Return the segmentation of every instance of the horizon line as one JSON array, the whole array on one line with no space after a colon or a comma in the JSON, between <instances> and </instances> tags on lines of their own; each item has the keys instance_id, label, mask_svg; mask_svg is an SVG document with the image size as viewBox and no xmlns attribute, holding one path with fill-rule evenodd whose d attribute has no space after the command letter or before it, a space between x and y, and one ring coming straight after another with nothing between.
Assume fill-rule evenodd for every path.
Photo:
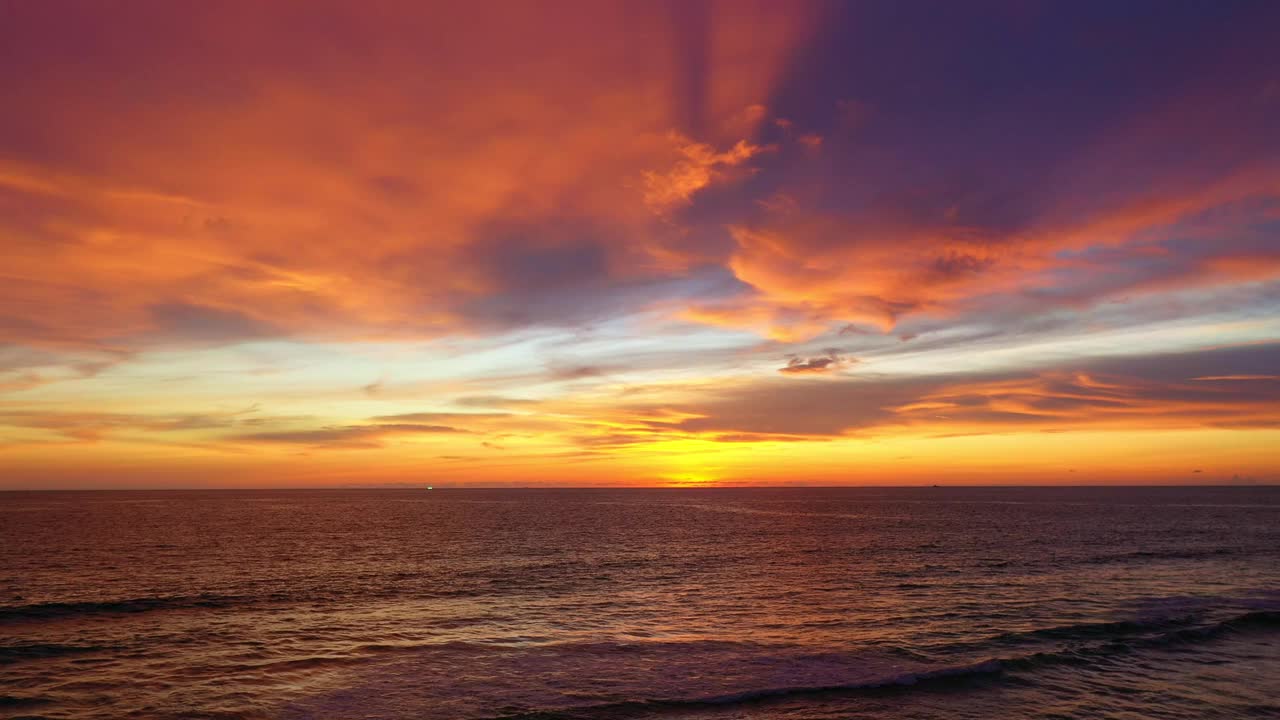
<instances>
[{"instance_id":1,"label":"horizon line","mask_svg":"<svg viewBox=\"0 0 1280 720\"><path fill-rule=\"evenodd\" d=\"M420 485L275 486L230 487L225 486L195 487L20 488L0 488L0 493L39 492L188 492L281 491L346 491L357 490L400 491L535 490L701 490L858 489L934 489L959 488L984 489L1022 489L1039 488L1088 489L1114 488L1121 489L1146 488L1241 488L1280 487L1280 482L1267 481L1247 483L1219 483L1197 484L1175 483L1122 484L1114 483L1076 484L971 484L954 483L938 484L816 485L726 485L722 484L692 485L629 485L619 486L597 485L570 486L536 485L520 486L500 485L448 486Z\"/></svg>"}]
</instances>

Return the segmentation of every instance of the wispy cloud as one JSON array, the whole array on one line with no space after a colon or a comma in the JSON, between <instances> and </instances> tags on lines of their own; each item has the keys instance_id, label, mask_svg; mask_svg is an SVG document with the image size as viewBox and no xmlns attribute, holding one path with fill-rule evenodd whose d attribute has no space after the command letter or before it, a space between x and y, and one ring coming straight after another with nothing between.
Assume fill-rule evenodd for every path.
<instances>
[{"instance_id":1,"label":"wispy cloud","mask_svg":"<svg viewBox=\"0 0 1280 720\"><path fill-rule=\"evenodd\" d=\"M856 358L851 358L841 355L839 351L834 349L828 349L824 355L811 357L791 356L783 367L779 368L778 372L790 375L831 373L849 366L857 362Z\"/></svg>"},{"instance_id":2,"label":"wispy cloud","mask_svg":"<svg viewBox=\"0 0 1280 720\"><path fill-rule=\"evenodd\" d=\"M382 447L382 440L393 436L451 433L462 433L467 431L451 426L410 423L379 423L366 425L328 426L314 429L252 433L238 435L230 438L237 442L280 444L298 444L316 448L368 449Z\"/></svg>"}]
</instances>

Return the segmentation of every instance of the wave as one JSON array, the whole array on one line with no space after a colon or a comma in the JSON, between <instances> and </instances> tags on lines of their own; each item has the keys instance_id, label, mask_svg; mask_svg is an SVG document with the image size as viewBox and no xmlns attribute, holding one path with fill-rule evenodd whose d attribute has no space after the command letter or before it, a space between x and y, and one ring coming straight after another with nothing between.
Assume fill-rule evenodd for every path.
<instances>
[{"instance_id":1,"label":"wave","mask_svg":"<svg viewBox=\"0 0 1280 720\"><path fill-rule=\"evenodd\" d=\"M337 596L323 593L306 593L279 591L250 595L223 595L210 593L182 596L153 596L97 601L69 601L0 606L0 625L58 620L88 616L107 615L126 615L158 611L242 608L264 604L327 600Z\"/></svg>"},{"instance_id":2,"label":"wave","mask_svg":"<svg viewBox=\"0 0 1280 720\"><path fill-rule=\"evenodd\" d=\"M1162 550L1146 550L1097 555L1080 560L1081 564L1097 564L1126 563L1142 561L1219 559L1225 557L1242 556L1275 552L1269 548L1250 548L1234 547L1200 548L1193 548Z\"/></svg>"},{"instance_id":3,"label":"wave","mask_svg":"<svg viewBox=\"0 0 1280 720\"><path fill-rule=\"evenodd\" d=\"M0 666L28 660L46 659L72 655L86 654L116 649L108 646L90 645L71 645L40 643L30 643L4 646L0 646Z\"/></svg>"},{"instance_id":4,"label":"wave","mask_svg":"<svg viewBox=\"0 0 1280 720\"><path fill-rule=\"evenodd\" d=\"M1073 625L1035 630L1025 635L1068 640L1107 637L1159 644L1196 639L1208 639L1233 631L1280 627L1280 610L1256 610L1208 624L1193 625L1193 617L1167 618ZM1171 630L1161 635L1149 635L1159 630ZM1136 640L1130 636L1144 634L1148 636Z\"/></svg>"},{"instance_id":5,"label":"wave","mask_svg":"<svg viewBox=\"0 0 1280 720\"><path fill-rule=\"evenodd\" d=\"M1191 560L1220 560L1226 558L1248 558L1277 554L1277 549L1267 546L1231 546L1204 548L1181 548L1114 552L1074 557L1056 557L1052 568L1070 565L1086 565L1137 564L1148 562ZM1036 558L991 558L978 561L975 566L986 569L998 569L1011 568L1024 569L1045 568L1043 560ZM919 549L929 549L930 545L922 545Z\"/></svg>"},{"instance_id":6,"label":"wave","mask_svg":"<svg viewBox=\"0 0 1280 720\"><path fill-rule=\"evenodd\" d=\"M1010 670L1033 670L1054 665L1087 663L1113 656L1127 654L1146 649L1169 648L1215 640L1231 634L1260 631L1267 632L1280 629L1280 611L1255 611L1213 623L1176 629L1160 634L1131 637L1122 636L1111 638L1097 645L1086 645L1058 651L1041 652L1019 657L1000 659L1001 665Z\"/></svg>"},{"instance_id":7,"label":"wave","mask_svg":"<svg viewBox=\"0 0 1280 720\"><path fill-rule=\"evenodd\" d=\"M987 661L970 665L939 668L932 670L905 673L856 683L815 686L796 686L751 690L721 695L687 699L655 699L627 701L556 711L531 711L492 717L487 720L597 720L634 717L664 712L677 712L704 708L752 704L800 696L868 694L900 692L909 688L937 686L1001 674L1003 668L998 661Z\"/></svg>"},{"instance_id":8,"label":"wave","mask_svg":"<svg viewBox=\"0 0 1280 720\"><path fill-rule=\"evenodd\" d=\"M1260 610L1247 613L1211 625L1179 629L1163 637L1163 642L1168 643L1192 642L1212 639L1226 634L1254 630L1272 630L1280 628L1280 611L1270 610Z\"/></svg>"},{"instance_id":9,"label":"wave","mask_svg":"<svg viewBox=\"0 0 1280 720\"><path fill-rule=\"evenodd\" d=\"M45 698L37 697L24 697L8 695L0 695L0 708L9 708L13 709L25 707L31 707L50 704L54 701Z\"/></svg>"},{"instance_id":10,"label":"wave","mask_svg":"<svg viewBox=\"0 0 1280 720\"><path fill-rule=\"evenodd\" d=\"M219 594L207 593L185 596L154 596L94 601L62 601L16 605L0 605L0 625L46 621L97 615L124 615L156 611L237 608L245 608L284 604L350 601L350 593L340 588L298 588L300 589L248 594ZM507 584L513 582L511 577L466 578L459 574L460 578L472 583L464 587L429 590L414 589L408 596L415 600L468 598L505 593ZM378 600L405 597L407 592L400 588L388 588L381 591L363 591L361 599ZM441 627L455 626L460 627L477 622L476 618L449 619L440 620Z\"/></svg>"},{"instance_id":11,"label":"wave","mask_svg":"<svg viewBox=\"0 0 1280 720\"><path fill-rule=\"evenodd\" d=\"M643 699L552 711L530 711L493 717L489 720L596 720L626 718L711 707L754 704L807 696L867 696L979 686L983 683L997 682L1006 673L1030 673L1055 666L1084 664L1146 648L1168 647L1207 641L1234 633L1280 630L1280 610L1250 612L1210 624L1176 629L1162 634L1132 637L1132 630L1149 631L1169 624L1138 622L1105 623L1038 630L1056 639L1102 638L1106 641L1097 644L1009 657L993 657L962 664L920 669L851 682L813 686L790 686L753 689L729 694L679 699Z\"/></svg>"},{"instance_id":12,"label":"wave","mask_svg":"<svg viewBox=\"0 0 1280 720\"><path fill-rule=\"evenodd\" d=\"M1189 626L1197 620L1193 613L1179 616L1167 616L1144 619L1089 623L1082 623L1040 628L1018 632L1009 632L972 644L979 647L991 644L1005 646L1048 640L1063 641L1089 640L1103 638L1122 639L1137 635L1144 635Z\"/></svg>"},{"instance_id":13,"label":"wave","mask_svg":"<svg viewBox=\"0 0 1280 720\"><path fill-rule=\"evenodd\" d=\"M231 607L241 601L239 597L207 595L194 596L150 597L104 601L54 602L0 607L0 624L18 623L107 614L130 614L161 610Z\"/></svg>"}]
</instances>

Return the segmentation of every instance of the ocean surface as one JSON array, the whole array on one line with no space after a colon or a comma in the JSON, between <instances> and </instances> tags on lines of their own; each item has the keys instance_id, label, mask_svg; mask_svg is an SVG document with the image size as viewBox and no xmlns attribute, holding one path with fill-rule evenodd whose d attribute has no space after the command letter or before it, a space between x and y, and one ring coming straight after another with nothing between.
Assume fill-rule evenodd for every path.
<instances>
[{"instance_id":1,"label":"ocean surface","mask_svg":"<svg viewBox=\"0 0 1280 720\"><path fill-rule=\"evenodd\" d=\"M0 718L334 719L653 718L721 719L882 718L1280 718L1280 487L1243 488L935 488L592 490L431 490L76 492L0 493Z\"/></svg>"}]
</instances>

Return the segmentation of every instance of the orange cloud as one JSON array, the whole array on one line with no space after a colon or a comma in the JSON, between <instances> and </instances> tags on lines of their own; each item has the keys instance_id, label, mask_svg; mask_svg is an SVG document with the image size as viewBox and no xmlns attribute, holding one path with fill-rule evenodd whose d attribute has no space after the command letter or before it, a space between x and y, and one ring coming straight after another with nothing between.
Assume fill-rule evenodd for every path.
<instances>
[{"instance_id":1,"label":"orange cloud","mask_svg":"<svg viewBox=\"0 0 1280 720\"><path fill-rule=\"evenodd\" d=\"M7 82L24 117L9 119L13 147L0 148L6 263L0 306L31 320L28 326L0 323L0 338L23 342L118 346L131 336L172 337L164 307L182 307L286 334L335 338L426 336L469 330L468 300L506 292L501 278L477 269L473 247L500 228L519 228L531 245L559 246L554 229L567 222L608 229L608 236L589 239L608 253L601 271L624 278L655 275L646 237L666 229L652 217L649 206L677 204L750 159L760 148L744 140L759 118L741 112L767 98L771 82L813 20L810 10L765 4L711 7L705 36L690 36L680 20L659 8L636 14L621 6L590 3L563 5L554 13L515 4L501 12L389 5L357 12L336 4L307 9L314 22L299 23L294 9L236 2L190 16L166 8L130 9L85 13L69 21L35 9L18 14L8 31L16 58L41 63L28 82ZM78 61L72 37L119 38L104 53L102 69L135 82L103 84ZM696 45L705 56L695 71L686 66ZM683 125L693 114L700 118L701 134ZM461 40L483 30L482 43Z\"/></svg>"},{"instance_id":2,"label":"orange cloud","mask_svg":"<svg viewBox=\"0 0 1280 720\"><path fill-rule=\"evenodd\" d=\"M750 144L743 139L725 152L717 152L706 144L685 142L680 149L682 159L670 170L663 172L645 171L645 201L656 211L662 211L677 205L688 204L695 193L717 180L725 178L728 170L739 166L761 152L762 148Z\"/></svg>"},{"instance_id":3,"label":"orange cloud","mask_svg":"<svg viewBox=\"0 0 1280 720\"><path fill-rule=\"evenodd\" d=\"M1191 383L1150 381L1129 377L1094 376L1084 373L1045 373L1036 377L986 383L961 384L925 394L919 400L892 408L899 417L910 423L964 428L964 432L987 432L997 429L1012 429L1035 425L1062 429L1104 426L1137 429L1203 427L1280 428L1278 405L1280 386L1268 379L1242 380L1239 387L1197 387Z\"/></svg>"},{"instance_id":4,"label":"orange cloud","mask_svg":"<svg viewBox=\"0 0 1280 720\"><path fill-rule=\"evenodd\" d=\"M1143 201L1063 226L1030 227L1015 234L966 227L941 219L934 222L892 217L892 213L844 219L804 211L789 194L792 203L780 210L767 204L768 213L756 225L731 227L734 247L725 265L754 293L721 303L691 305L683 317L708 324L746 329L780 341L806 340L852 322L890 331L906 316L952 317L1000 295L1033 311L1036 302L1086 307L1111 298L1280 279L1280 255L1252 228L1272 220L1271 206L1235 208L1250 196L1280 197L1280 178L1240 177L1202 193L1167 199L1153 208ZM1158 244L1159 232L1196 245L1174 251ZM1200 218L1215 212L1219 223L1205 227ZM1224 213L1234 213L1234 221L1223 226ZM1223 235L1240 240L1223 242Z\"/></svg>"}]
</instances>

